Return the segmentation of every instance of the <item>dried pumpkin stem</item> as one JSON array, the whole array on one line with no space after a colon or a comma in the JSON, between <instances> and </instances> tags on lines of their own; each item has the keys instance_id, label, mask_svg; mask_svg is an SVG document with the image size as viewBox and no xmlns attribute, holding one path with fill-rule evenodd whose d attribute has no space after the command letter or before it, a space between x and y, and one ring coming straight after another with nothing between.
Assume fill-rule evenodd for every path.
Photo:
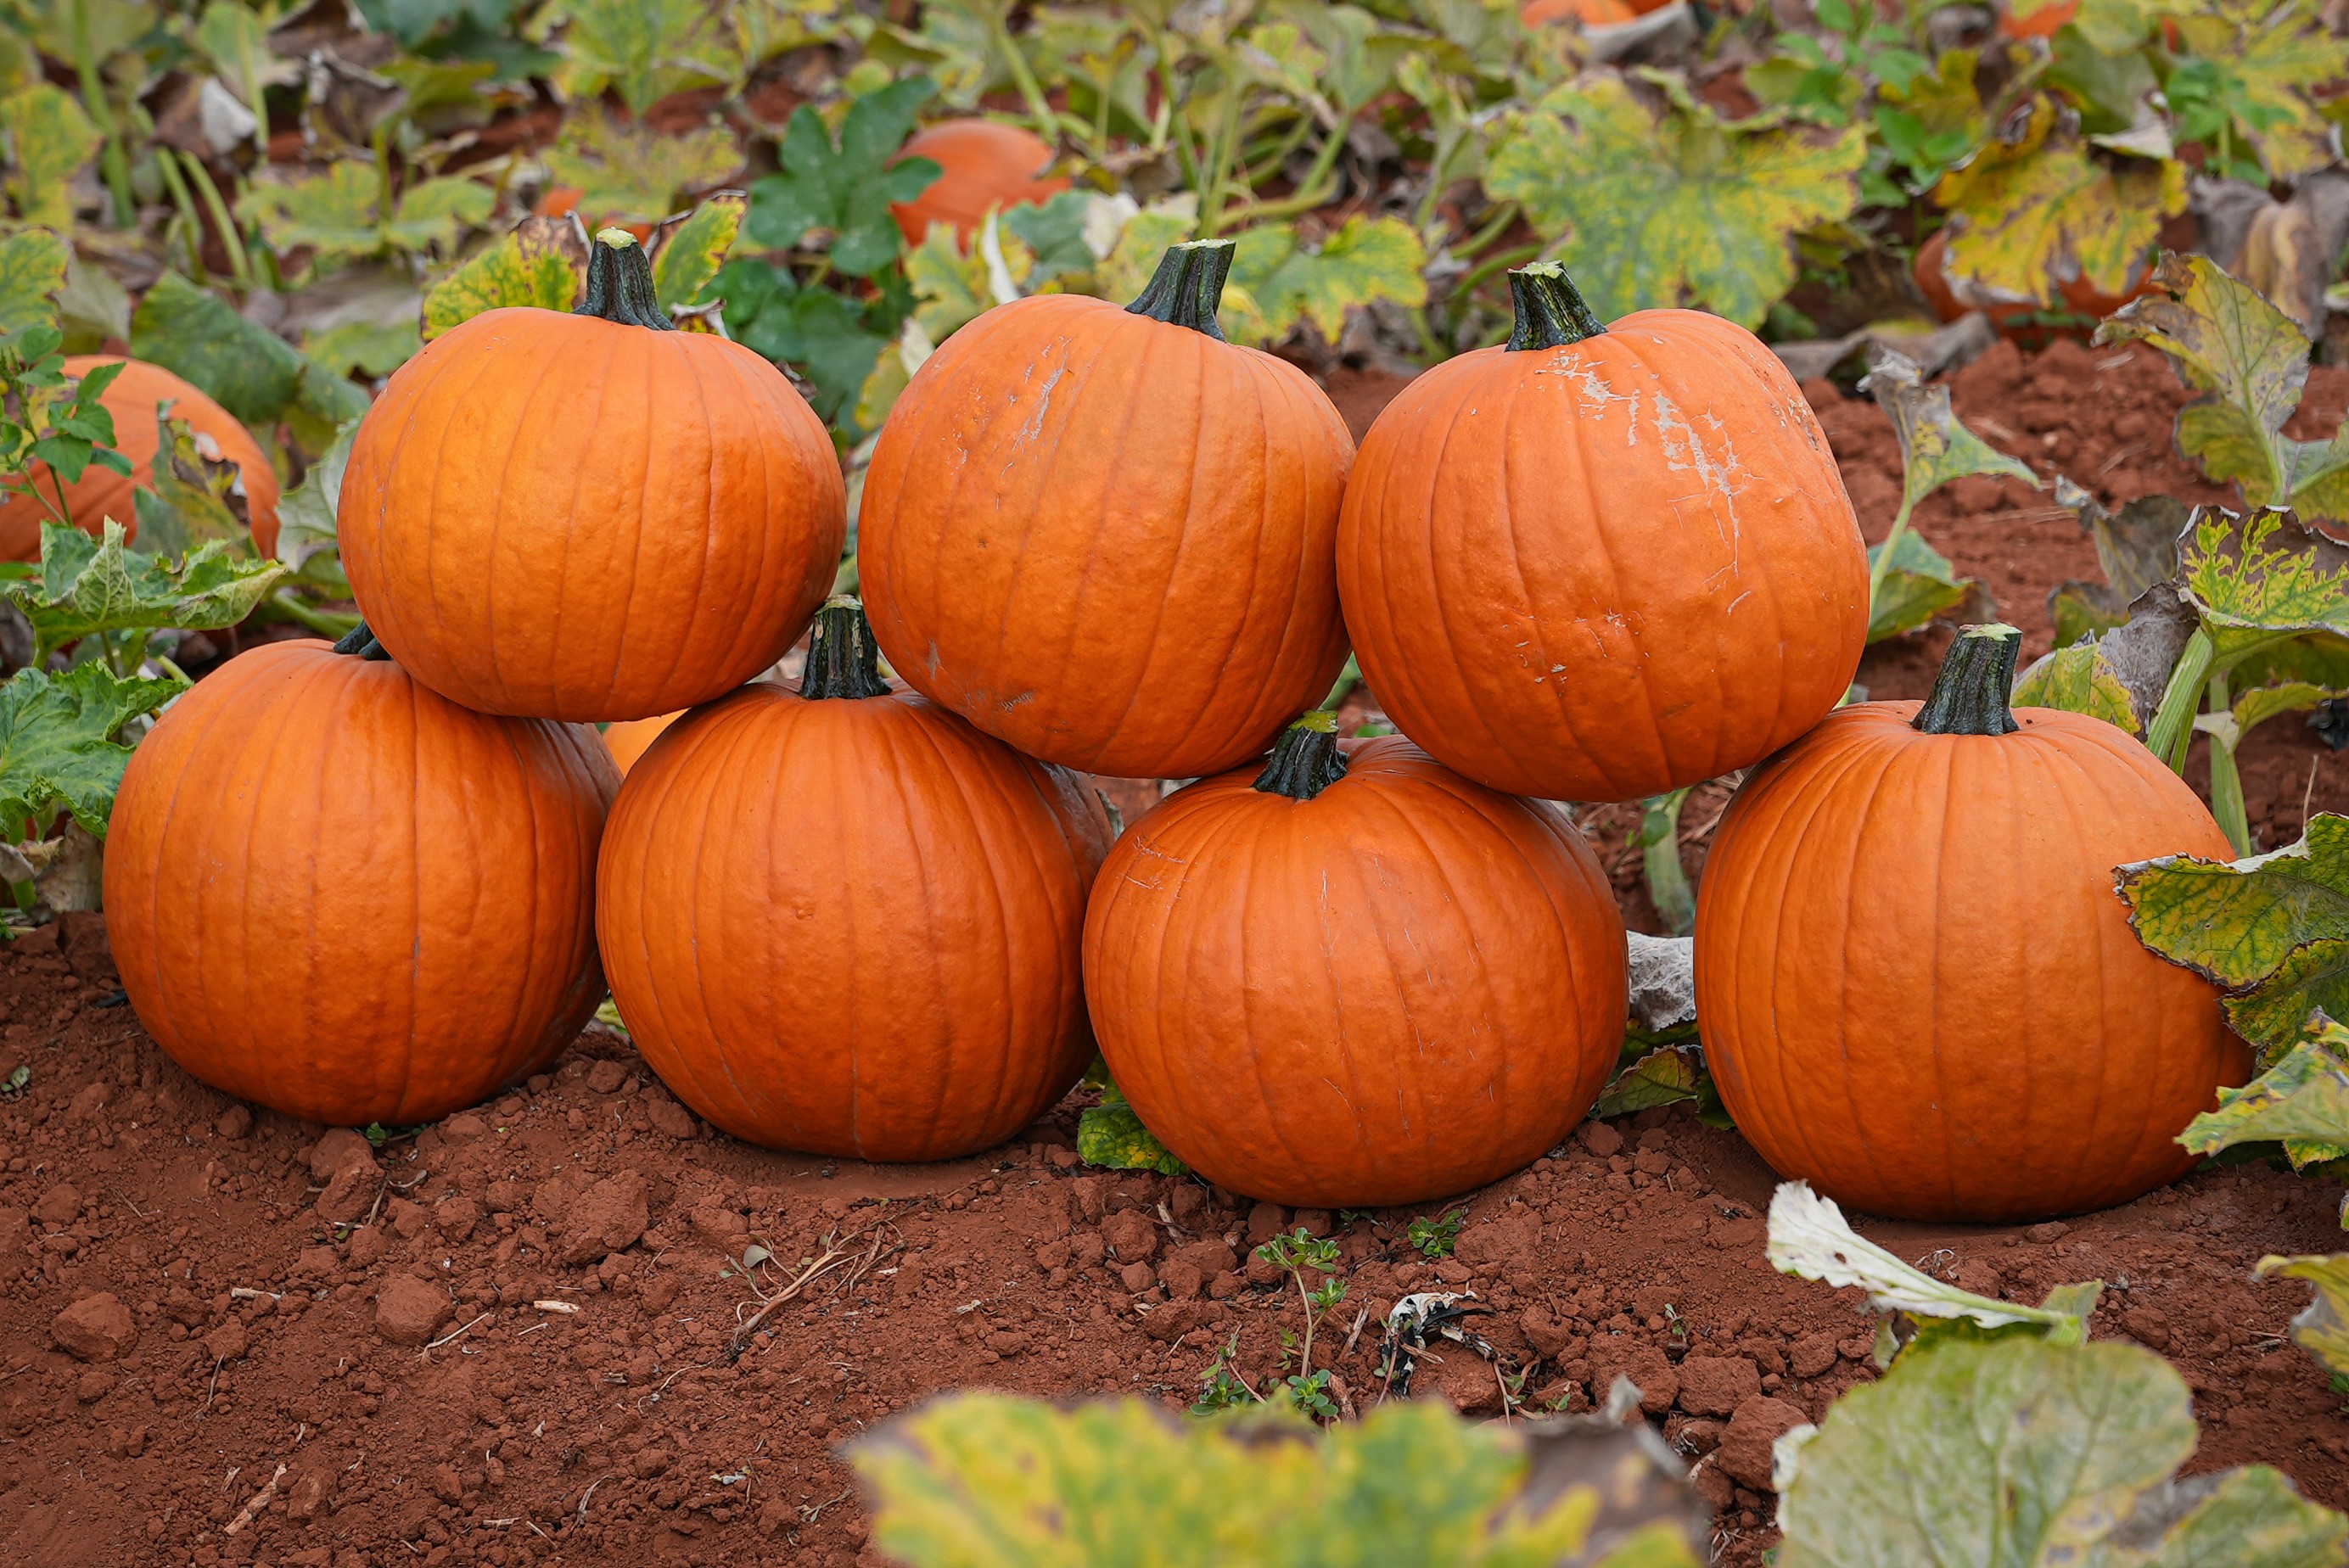
<instances>
[{"instance_id":1,"label":"dried pumpkin stem","mask_svg":"<svg viewBox=\"0 0 2349 1568\"><path fill-rule=\"evenodd\" d=\"M1914 727L1925 734L1998 736L2014 732L2020 727L2008 707L2022 634L2017 628L2002 623L1964 627L1951 645L1928 699L1911 722Z\"/></svg>"},{"instance_id":2,"label":"dried pumpkin stem","mask_svg":"<svg viewBox=\"0 0 2349 1568\"><path fill-rule=\"evenodd\" d=\"M1231 267L1236 246L1230 240L1205 240L1176 243L1166 250L1150 284L1127 308L1129 313L1198 331L1219 341L1227 341L1216 319L1222 293Z\"/></svg>"},{"instance_id":3,"label":"dried pumpkin stem","mask_svg":"<svg viewBox=\"0 0 2349 1568\"><path fill-rule=\"evenodd\" d=\"M891 696L893 691L879 672L878 651L860 601L852 595L833 596L818 612L800 694L805 699L864 698Z\"/></svg>"},{"instance_id":4,"label":"dried pumpkin stem","mask_svg":"<svg viewBox=\"0 0 2349 1568\"><path fill-rule=\"evenodd\" d=\"M1309 800L1345 775L1349 762L1338 745L1335 714L1325 709L1304 714L1287 728L1277 742L1270 759L1253 787L1259 791L1280 794L1298 800Z\"/></svg>"},{"instance_id":5,"label":"dried pumpkin stem","mask_svg":"<svg viewBox=\"0 0 2349 1568\"><path fill-rule=\"evenodd\" d=\"M333 645L332 650L335 654L356 656L369 661L388 661L391 657L363 619L359 624Z\"/></svg>"},{"instance_id":6,"label":"dried pumpkin stem","mask_svg":"<svg viewBox=\"0 0 2349 1568\"><path fill-rule=\"evenodd\" d=\"M585 295L574 313L654 330L673 331L677 326L658 302L648 259L633 234L625 229L608 228L598 232L592 244Z\"/></svg>"},{"instance_id":7,"label":"dried pumpkin stem","mask_svg":"<svg viewBox=\"0 0 2349 1568\"><path fill-rule=\"evenodd\" d=\"M1514 326L1505 347L1511 351L1546 349L1572 345L1606 332L1560 263L1554 262L1537 262L1508 272L1515 315Z\"/></svg>"}]
</instances>

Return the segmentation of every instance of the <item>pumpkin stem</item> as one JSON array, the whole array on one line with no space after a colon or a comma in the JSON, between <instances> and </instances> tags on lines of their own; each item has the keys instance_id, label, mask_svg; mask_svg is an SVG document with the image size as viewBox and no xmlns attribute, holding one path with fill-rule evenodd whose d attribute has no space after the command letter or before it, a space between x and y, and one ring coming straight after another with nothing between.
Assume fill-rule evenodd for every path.
<instances>
[{"instance_id":1,"label":"pumpkin stem","mask_svg":"<svg viewBox=\"0 0 2349 1568\"><path fill-rule=\"evenodd\" d=\"M597 232L591 251L585 295L574 313L655 330L673 331L678 328L657 300L648 259L633 234L625 229L609 228Z\"/></svg>"},{"instance_id":2,"label":"pumpkin stem","mask_svg":"<svg viewBox=\"0 0 2349 1568\"><path fill-rule=\"evenodd\" d=\"M1925 734L2000 736L2020 729L2007 705L2015 673L2021 633L2010 624L1993 624L1963 627L1951 647L1930 696L1912 721L1913 727Z\"/></svg>"},{"instance_id":3,"label":"pumpkin stem","mask_svg":"<svg viewBox=\"0 0 2349 1568\"><path fill-rule=\"evenodd\" d=\"M1572 345L1606 332L1562 266L1557 262L1538 262L1507 272L1515 314L1514 326L1505 347L1511 351L1546 349Z\"/></svg>"},{"instance_id":4,"label":"pumpkin stem","mask_svg":"<svg viewBox=\"0 0 2349 1568\"><path fill-rule=\"evenodd\" d=\"M1206 240L1176 243L1166 250L1149 285L1127 308L1128 312L1201 332L1219 341L1226 341L1216 317L1237 245L1230 240Z\"/></svg>"},{"instance_id":5,"label":"pumpkin stem","mask_svg":"<svg viewBox=\"0 0 2349 1568\"><path fill-rule=\"evenodd\" d=\"M807 699L864 698L891 696L893 690L879 673L877 646L860 601L852 595L837 595L830 599L819 609L799 695Z\"/></svg>"},{"instance_id":6,"label":"pumpkin stem","mask_svg":"<svg viewBox=\"0 0 2349 1568\"><path fill-rule=\"evenodd\" d=\"M364 620L332 645L332 651L337 655L353 655L368 661L388 661L392 657L377 638Z\"/></svg>"},{"instance_id":7,"label":"pumpkin stem","mask_svg":"<svg viewBox=\"0 0 2349 1568\"><path fill-rule=\"evenodd\" d=\"M1309 800L1346 774L1349 760L1338 746L1335 712L1319 709L1303 715L1287 728L1277 742L1268 763L1252 787L1260 791L1280 794L1298 800Z\"/></svg>"}]
</instances>

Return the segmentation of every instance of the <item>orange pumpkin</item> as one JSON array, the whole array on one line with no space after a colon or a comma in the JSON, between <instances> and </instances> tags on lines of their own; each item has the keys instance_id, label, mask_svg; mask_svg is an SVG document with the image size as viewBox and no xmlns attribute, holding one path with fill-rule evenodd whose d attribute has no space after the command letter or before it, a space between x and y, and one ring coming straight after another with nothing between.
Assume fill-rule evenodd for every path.
<instances>
[{"instance_id":1,"label":"orange pumpkin","mask_svg":"<svg viewBox=\"0 0 2349 1568\"><path fill-rule=\"evenodd\" d=\"M2230 844L2195 794L2138 742L2108 723L2063 711L2006 707L2019 633L1992 625L1959 636L1928 702L1869 702L1841 710L1747 780L1720 827L1703 872L1695 933L1697 1001L1707 1054L1723 1100L1744 1135L1776 1170L1868 1213L1932 1221L2006 1222L2119 1204L2184 1173L2195 1161L2172 1140L2220 1087L2245 1080L2246 1047L2226 1030L2213 987L2141 946L2114 891L2115 866L2173 852L2230 859Z\"/></svg>"},{"instance_id":2,"label":"orange pumpkin","mask_svg":"<svg viewBox=\"0 0 2349 1568\"><path fill-rule=\"evenodd\" d=\"M1527 0L1520 8L1520 26L1529 26L1569 19L1580 22L1585 26L1612 26L1635 19L1638 15L1662 4L1668 0L1646 0L1636 5L1626 0Z\"/></svg>"},{"instance_id":3,"label":"orange pumpkin","mask_svg":"<svg viewBox=\"0 0 2349 1568\"><path fill-rule=\"evenodd\" d=\"M651 718L612 724L602 732L602 738L623 779L652 744L682 713L678 711Z\"/></svg>"},{"instance_id":4,"label":"orange pumpkin","mask_svg":"<svg viewBox=\"0 0 2349 1568\"><path fill-rule=\"evenodd\" d=\"M605 229L595 238L586 298L574 314L523 307L488 311L439 337L394 375L358 431L342 486L338 521L344 565L374 632L402 665L431 689L485 713L581 720L629 720L669 713L727 692L771 665L797 638L829 588L844 537L844 485L828 433L781 373L751 350L711 334L675 332L654 297L645 253L626 232Z\"/></svg>"},{"instance_id":5,"label":"orange pumpkin","mask_svg":"<svg viewBox=\"0 0 2349 1568\"><path fill-rule=\"evenodd\" d=\"M136 538L135 490L152 486L152 463L159 448L157 404L170 402L173 415L218 445L221 458L238 468L255 547L264 557L274 552L277 531L278 479L267 457L240 421L199 388L160 366L108 356L78 356L66 358L65 374L78 378L102 366L119 363L125 366L98 399L113 417L116 436L113 447L130 461L133 472L127 477L93 464L79 481L64 488L74 523L97 536L109 517L123 525L127 535ZM29 498L16 497L0 505L0 560L32 561L39 558L41 524L51 513ZM56 501L55 480L47 466L36 464L31 476L52 505Z\"/></svg>"},{"instance_id":6,"label":"orange pumpkin","mask_svg":"<svg viewBox=\"0 0 2349 1568\"><path fill-rule=\"evenodd\" d=\"M1085 924L1084 981L1105 1061L1145 1125L1205 1177L1237 1191L1282 1203L1335 1209L1425 1202L1491 1182L1553 1148L1589 1109L1618 1058L1627 1006L1626 931L1607 878L1578 830L1550 803L1508 798L1458 778L1402 738L1339 743L1323 712L1286 731L1269 761L1188 786L1127 830L1105 862Z\"/></svg>"},{"instance_id":7,"label":"orange pumpkin","mask_svg":"<svg viewBox=\"0 0 2349 1568\"><path fill-rule=\"evenodd\" d=\"M423 1122L479 1101L551 1062L592 1016L604 995L592 926L595 855L618 775L589 728L482 716L431 694L395 664L340 652L365 644L365 630L334 647L311 639L269 644L236 657L176 700L133 754L109 823L103 891L113 954L139 1020L181 1068L219 1089L310 1121L357 1126Z\"/></svg>"},{"instance_id":8,"label":"orange pumpkin","mask_svg":"<svg viewBox=\"0 0 2349 1568\"><path fill-rule=\"evenodd\" d=\"M1069 179L1045 176L1056 158L1053 148L1029 130L987 119L969 118L942 121L917 131L890 161L918 156L936 162L943 172L922 194L910 202L892 204L890 211L908 245L920 245L934 222L954 227L966 246L989 209L1043 202L1070 187Z\"/></svg>"},{"instance_id":9,"label":"orange pumpkin","mask_svg":"<svg viewBox=\"0 0 2349 1568\"><path fill-rule=\"evenodd\" d=\"M1462 354L1413 381L1371 426L1347 491L1337 556L1340 593L1363 676L1398 727L1450 767L1494 789L1543 798L1604 801L1651 796L1751 765L1808 729L1843 696L1857 666L1868 620L1866 552L1832 453L1807 403L1775 356L1742 328L1703 312L1655 309L1601 326L1555 263L1511 273L1518 318L1507 346Z\"/></svg>"},{"instance_id":10,"label":"orange pumpkin","mask_svg":"<svg viewBox=\"0 0 2349 1568\"><path fill-rule=\"evenodd\" d=\"M2011 7L2000 15L1998 27L2001 34L2013 38L2051 38L2077 14L2080 0L2054 0L2031 10Z\"/></svg>"},{"instance_id":11,"label":"orange pumpkin","mask_svg":"<svg viewBox=\"0 0 2349 1568\"><path fill-rule=\"evenodd\" d=\"M1083 1006L1078 950L1086 899L1109 839L1105 814L1079 779L1019 755L925 699L884 682L860 610L848 599L824 607L800 691L761 682L681 718L627 779L605 837L599 874L598 927L614 997L647 1061L687 1105L730 1134L771 1147L874 1161L939 1161L987 1148L1016 1133L1068 1091L1094 1053Z\"/></svg>"},{"instance_id":12,"label":"orange pumpkin","mask_svg":"<svg viewBox=\"0 0 2349 1568\"><path fill-rule=\"evenodd\" d=\"M1332 562L1337 515L1353 451L1343 420L1304 373L1268 354L1226 343L1215 316L1233 244L1212 240L1172 247L1145 294L1129 308L1079 295L1037 295L991 310L952 335L914 377L880 433L862 497L859 565L874 630L896 672L916 689L1024 752L1064 766L1120 777L1198 777L1258 754L1290 716L1324 696L1346 655Z\"/></svg>"},{"instance_id":13,"label":"orange pumpkin","mask_svg":"<svg viewBox=\"0 0 2349 1568\"><path fill-rule=\"evenodd\" d=\"M543 217L565 217L577 212L585 191L580 187L553 186L544 191L533 210L535 214ZM657 224L650 222L636 221L614 225L632 234L640 244L648 244ZM581 214L583 222L591 217L608 217L610 214Z\"/></svg>"},{"instance_id":14,"label":"orange pumpkin","mask_svg":"<svg viewBox=\"0 0 2349 1568\"><path fill-rule=\"evenodd\" d=\"M2002 302L1978 308L1964 302L1946 271L1950 229L1939 229L1919 247L1912 260L1912 273L1922 294L1942 322L1953 322L1974 308L1983 309L2001 335L2026 348L2042 347L2059 336L2085 343L2093 334L2093 325L2154 288L2150 262L2142 259L2130 269L2131 285L2122 296L2104 294L2082 276L2062 281L2050 280L2052 299L2040 302ZM2070 325L2050 324L2035 318L2059 310L2089 319Z\"/></svg>"}]
</instances>

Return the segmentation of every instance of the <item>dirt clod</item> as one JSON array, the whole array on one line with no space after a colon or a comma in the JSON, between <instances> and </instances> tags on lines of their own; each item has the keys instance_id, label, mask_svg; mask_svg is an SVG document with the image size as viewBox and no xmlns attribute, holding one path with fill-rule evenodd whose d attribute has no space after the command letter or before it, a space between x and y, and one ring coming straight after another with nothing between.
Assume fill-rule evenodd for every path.
<instances>
[{"instance_id":1,"label":"dirt clod","mask_svg":"<svg viewBox=\"0 0 2349 1568\"><path fill-rule=\"evenodd\" d=\"M386 1340L395 1345L414 1346L427 1344L450 1315L453 1307L445 1291L405 1274L387 1277L378 1294L375 1326Z\"/></svg>"},{"instance_id":2,"label":"dirt clod","mask_svg":"<svg viewBox=\"0 0 2349 1568\"><path fill-rule=\"evenodd\" d=\"M1722 1435L1716 1459L1722 1470L1732 1480L1758 1492L1771 1489L1774 1463L1773 1446L1778 1437L1810 1419L1805 1409L1782 1399L1756 1394L1739 1404Z\"/></svg>"},{"instance_id":3,"label":"dirt clod","mask_svg":"<svg viewBox=\"0 0 2349 1568\"><path fill-rule=\"evenodd\" d=\"M562 1263L573 1266L596 1262L634 1243L649 1226L647 1182L642 1176L631 1169L598 1181L572 1201L564 1211Z\"/></svg>"},{"instance_id":4,"label":"dirt clod","mask_svg":"<svg viewBox=\"0 0 2349 1568\"><path fill-rule=\"evenodd\" d=\"M1678 1402L1683 1410L1697 1416L1730 1416L1745 1401L1762 1394L1762 1375L1753 1360L1747 1357L1690 1355L1680 1363Z\"/></svg>"},{"instance_id":5,"label":"dirt clod","mask_svg":"<svg viewBox=\"0 0 2349 1568\"><path fill-rule=\"evenodd\" d=\"M50 1333L59 1347L77 1359L88 1362L110 1362L129 1351L138 1339L136 1322L129 1307L112 1292L102 1292L78 1300L54 1316Z\"/></svg>"}]
</instances>

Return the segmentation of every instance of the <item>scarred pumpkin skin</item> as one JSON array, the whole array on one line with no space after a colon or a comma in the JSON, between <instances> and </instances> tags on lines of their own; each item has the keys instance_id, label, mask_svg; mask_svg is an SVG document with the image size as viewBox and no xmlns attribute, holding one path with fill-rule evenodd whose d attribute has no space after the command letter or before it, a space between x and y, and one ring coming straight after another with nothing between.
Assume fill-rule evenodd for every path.
<instances>
[{"instance_id":1,"label":"scarred pumpkin skin","mask_svg":"<svg viewBox=\"0 0 2349 1568\"><path fill-rule=\"evenodd\" d=\"M2196 1161L2172 1140L2222 1086L2244 1082L2250 1062L2208 983L2145 949L2113 890L2116 866L2168 853L2232 859L2228 841L2189 787L2120 728L2081 715L2023 707L2013 734L1922 734L1910 726L1919 703L1868 702L1837 712L1748 779L1718 830L1701 883L1694 942L1698 1010L1711 1070L1741 1131L1775 1169L1869 1213L1920 1220L2002 1222L2110 1207L2184 1174Z\"/></svg>"},{"instance_id":2,"label":"scarred pumpkin skin","mask_svg":"<svg viewBox=\"0 0 2349 1568\"><path fill-rule=\"evenodd\" d=\"M310 639L269 644L237 656L175 701L133 754L110 821L103 890L113 954L139 1020L181 1067L212 1087L304 1119L336 1125L416 1124L476 1103L553 1060L593 1015L605 992L594 943L592 904L595 848L619 778L592 729L480 715L430 693L393 663L347 656Z\"/></svg>"},{"instance_id":3,"label":"scarred pumpkin skin","mask_svg":"<svg viewBox=\"0 0 2349 1568\"><path fill-rule=\"evenodd\" d=\"M1346 428L1329 400L1299 370L1270 356L1210 336L1220 269L1204 292L1184 294L1185 325L1081 295L1038 295L991 310L949 338L912 379L878 439L861 502L859 566L872 625L895 670L914 687L1019 750L1068 767L1120 777L1199 777L1259 754L1286 720L1326 694L1347 654L1332 562L1338 511L1353 451ZM1229 267L1227 241L1172 250L1154 292L1179 259Z\"/></svg>"},{"instance_id":4,"label":"scarred pumpkin skin","mask_svg":"<svg viewBox=\"0 0 2349 1568\"><path fill-rule=\"evenodd\" d=\"M941 176L913 201L891 205L891 212L908 245L921 245L934 222L954 227L966 247L989 209L1042 202L1069 187L1068 179L1043 177L1054 160L1053 148L1029 130L980 118L945 120L922 129L908 139L891 161L911 157L924 157L940 165Z\"/></svg>"},{"instance_id":5,"label":"scarred pumpkin skin","mask_svg":"<svg viewBox=\"0 0 2349 1568\"><path fill-rule=\"evenodd\" d=\"M1363 676L1396 726L1451 768L1495 789L1553 799L1609 800L1642 798L1748 767L1805 732L1842 698L1858 665L1868 625L1867 556L1836 462L1808 404L1779 362L1752 334L1706 313L1641 311L1600 329L1555 266L1516 273L1524 347L1475 350L1443 363L1408 386L1368 431L1347 493L1338 544L1340 595ZM1544 331L1558 304L1526 293L1562 287L1581 324L1570 331Z\"/></svg>"},{"instance_id":6,"label":"scarred pumpkin skin","mask_svg":"<svg viewBox=\"0 0 2349 1568\"><path fill-rule=\"evenodd\" d=\"M1457 777L1400 736L1343 745L1350 759L1344 775L1306 800L1257 788L1259 764L1188 786L1128 830L1105 862L1085 924L1085 978L1095 1029L1111 1071L1146 1126L1206 1179L1259 1200L1326 1209L1429 1202L1485 1184L1540 1157L1588 1112L1618 1058L1627 1003L1625 929L1607 879L1579 833L1553 805L1506 797Z\"/></svg>"},{"instance_id":7,"label":"scarred pumpkin skin","mask_svg":"<svg viewBox=\"0 0 2349 1568\"><path fill-rule=\"evenodd\" d=\"M597 923L614 997L647 1061L685 1104L732 1135L775 1149L882 1161L938 1161L988 1148L1019 1131L1063 1096L1094 1055L1081 995L1079 944L1086 897L1109 841L1106 815L1077 779L1016 753L919 696L883 684L864 665L865 691L812 698L764 681L680 718L629 774L604 842ZM828 668L826 622L845 611L824 610L810 670Z\"/></svg>"},{"instance_id":8,"label":"scarred pumpkin skin","mask_svg":"<svg viewBox=\"0 0 2349 1568\"><path fill-rule=\"evenodd\" d=\"M844 539L844 484L827 433L781 374L750 350L709 334L665 330L585 313L519 307L488 311L440 336L395 374L360 428L340 491L339 527L344 563L368 624L397 660L433 690L485 713L588 721L648 718L719 696L772 665L798 638L830 586ZM621 232L605 230L594 248L599 264L643 269L643 255Z\"/></svg>"},{"instance_id":9,"label":"scarred pumpkin skin","mask_svg":"<svg viewBox=\"0 0 2349 1568\"><path fill-rule=\"evenodd\" d=\"M134 472L125 477L96 464L86 469L82 480L64 487L75 525L98 537L109 517L123 525L129 538L136 540L135 490L151 486L152 463L159 448L157 404L169 401L173 415L218 444L222 459L235 464L240 473L255 547L264 557L274 552L280 484L270 461L240 420L196 387L160 366L112 356L75 356L64 360L65 375L78 378L100 366L119 362L125 366L98 399L112 416L117 438L110 445L130 461ZM17 497L0 504L0 561L35 561L40 557L40 524L51 515L30 498ZM32 474L44 497L55 503L55 481L47 465L36 465Z\"/></svg>"}]
</instances>

